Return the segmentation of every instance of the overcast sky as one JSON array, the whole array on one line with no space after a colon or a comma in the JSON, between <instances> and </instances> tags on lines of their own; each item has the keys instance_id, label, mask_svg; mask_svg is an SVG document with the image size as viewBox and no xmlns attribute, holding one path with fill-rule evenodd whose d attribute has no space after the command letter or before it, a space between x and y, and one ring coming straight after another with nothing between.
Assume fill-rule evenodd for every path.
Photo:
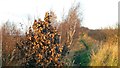
<instances>
[{"instance_id":1,"label":"overcast sky","mask_svg":"<svg viewBox=\"0 0 120 68\"><path fill-rule=\"evenodd\" d=\"M51 9L57 14L58 20L58 21L61 20L63 13L63 11L66 15L68 12L68 11L73 3L74 1L74 0L0 0L0 25L4 22L8 20L16 22L16 23L21 22L25 24L28 24L25 22L29 21L27 19L28 16L30 16L32 21L34 20L32 19L39 17L43 19L44 17L45 12L50 10ZM83 15L83 20L82 25L89 28L94 29L100 28L103 27L111 26L118 22L118 1L120 1L120 0L75 0L75 2L76 3L80 2L80 10L82 11Z\"/></svg>"}]
</instances>

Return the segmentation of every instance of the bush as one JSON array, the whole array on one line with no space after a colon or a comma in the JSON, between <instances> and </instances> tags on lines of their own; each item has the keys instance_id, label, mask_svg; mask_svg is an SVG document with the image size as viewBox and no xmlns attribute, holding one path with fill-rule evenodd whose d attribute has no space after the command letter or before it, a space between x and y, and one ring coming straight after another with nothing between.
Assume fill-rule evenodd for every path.
<instances>
[{"instance_id":1,"label":"bush","mask_svg":"<svg viewBox=\"0 0 120 68\"><path fill-rule=\"evenodd\" d=\"M30 26L28 34L26 31L26 33L25 40L21 40L21 42L19 42L16 44L16 48L14 54L13 52L13 56L16 56L13 58L20 61L17 62L20 62L19 65L28 66L49 66L62 65L62 63L60 61L63 55L64 56L66 54L67 50L67 46L65 44L64 46L60 44L60 37L61 37L58 32L56 28L51 25L50 18L52 16L48 14L50 13L46 13L45 16L44 21L41 21L40 18L37 22L37 20L35 20L33 25L32 28Z\"/></svg>"}]
</instances>

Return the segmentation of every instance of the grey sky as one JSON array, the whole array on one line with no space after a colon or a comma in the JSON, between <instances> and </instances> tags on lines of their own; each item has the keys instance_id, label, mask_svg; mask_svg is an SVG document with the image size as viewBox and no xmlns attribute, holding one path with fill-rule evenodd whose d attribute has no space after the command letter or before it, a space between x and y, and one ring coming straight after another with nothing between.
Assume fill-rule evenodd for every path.
<instances>
[{"instance_id":1,"label":"grey sky","mask_svg":"<svg viewBox=\"0 0 120 68\"><path fill-rule=\"evenodd\" d=\"M44 18L44 14L45 12L50 10L51 9L57 14L58 20L58 21L62 19L61 18L64 10L65 13L67 13L71 6L74 1L74 0L0 0L0 23L2 23L8 20L9 19L10 21L21 22L25 24L27 24L26 22L28 21L27 18L28 15L31 16L32 21L35 18L39 17L43 19ZM120 0L75 0L76 3L79 2L80 2L80 6L81 6L80 10L82 10L83 16L83 20L82 25L87 27L93 29L109 26L111 26L118 22L118 1Z\"/></svg>"}]
</instances>

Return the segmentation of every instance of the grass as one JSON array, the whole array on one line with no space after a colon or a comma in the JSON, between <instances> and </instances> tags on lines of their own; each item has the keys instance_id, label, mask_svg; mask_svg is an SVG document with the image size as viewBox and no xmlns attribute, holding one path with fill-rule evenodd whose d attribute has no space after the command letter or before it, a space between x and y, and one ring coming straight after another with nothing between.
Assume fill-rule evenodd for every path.
<instances>
[{"instance_id":1,"label":"grass","mask_svg":"<svg viewBox=\"0 0 120 68\"><path fill-rule=\"evenodd\" d=\"M106 42L104 44L100 45L100 47L97 53L92 52L90 66L117 66L118 62L118 39L116 38L118 38L115 34L113 37L109 38L110 39ZM117 37L114 37L115 36Z\"/></svg>"},{"instance_id":2,"label":"grass","mask_svg":"<svg viewBox=\"0 0 120 68\"><path fill-rule=\"evenodd\" d=\"M67 64L71 66L72 65L88 66L118 66L118 40L117 29L104 29L99 31L104 32L106 38L101 41L99 41L99 36L97 41L96 39L97 42L94 42L95 39L91 38L89 38L91 37L86 35L79 39L82 40L82 44L81 41L77 40L79 41L76 41L77 43L79 42L79 44L74 44L74 47L71 51L70 54L71 57L70 57L66 59L68 61L65 61ZM83 45L81 46L85 48L79 49L82 47L78 48L79 45ZM86 49L86 45L87 47L89 49ZM77 48L74 48L76 47L77 45ZM98 36L100 35L95 35ZM79 50L76 50L77 49Z\"/></svg>"},{"instance_id":3,"label":"grass","mask_svg":"<svg viewBox=\"0 0 120 68\"><path fill-rule=\"evenodd\" d=\"M118 32L117 28L115 29L104 29L103 32L105 32L107 36L106 35L107 38L105 42L103 42L100 46L99 44L99 48L97 47L95 48L98 48L97 52L93 51L90 53L92 53L91 58L90 66L117 66L118 64Z\"/></svg>"},{"instance_id":4,"label":"grass","mask_svg":"<svg viewBox=\"0 0 120 68\"><path fill-rule=\"evenodd\" d=\"M78 65L83 66L88 66L90 61L90 54L89 50L84 50L86 51L79 51L75 52L75 56L73 58L74 63L72 63Z\"/></svg>"}]
</instances>

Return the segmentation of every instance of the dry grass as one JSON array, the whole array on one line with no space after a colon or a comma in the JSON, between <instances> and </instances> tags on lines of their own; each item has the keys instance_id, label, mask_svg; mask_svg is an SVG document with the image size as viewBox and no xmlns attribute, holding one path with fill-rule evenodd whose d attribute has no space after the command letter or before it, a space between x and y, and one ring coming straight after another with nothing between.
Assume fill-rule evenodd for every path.
<instances>
[{"instance_id":1,"label":"dry grass","mask_svg":"<svg viewBox=\"0 0 120 68\"><path fill-rule=\"evenodd\" d=\"M91 59L90 66L117 66L118 62L118 41L117 30L115 30L111 32L110 33L111 28L109 31L108 29L106 33L108 33L108 38L106 42L101 44L100 46L99 44L100 48L99 47L98 52L94 53L96 52L92 51Z\"/></svg>"}]
</instances>

